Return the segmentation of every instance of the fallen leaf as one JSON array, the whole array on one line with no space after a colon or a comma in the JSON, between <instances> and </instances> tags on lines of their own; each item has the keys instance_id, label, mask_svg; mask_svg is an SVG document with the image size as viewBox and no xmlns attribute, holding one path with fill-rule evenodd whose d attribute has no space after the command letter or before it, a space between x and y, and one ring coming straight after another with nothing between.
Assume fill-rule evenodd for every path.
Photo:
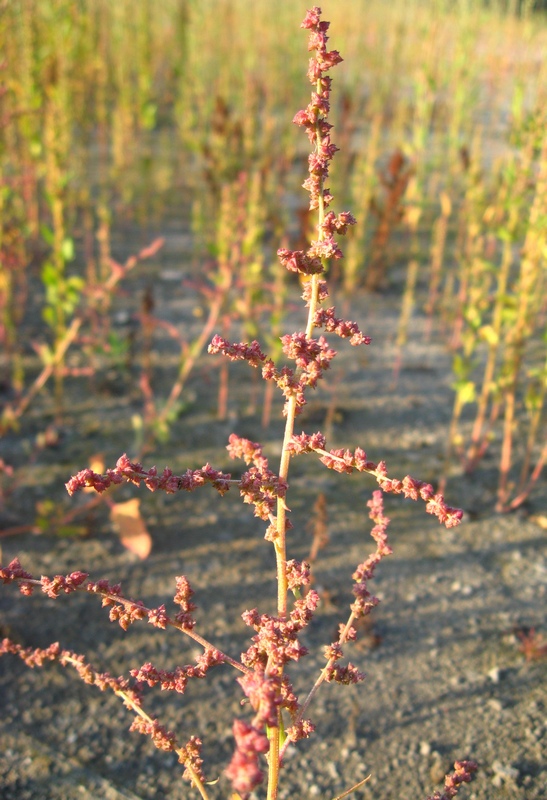
<instances>
[{"instance_id":1,"label":"fallen leaf","mask_svg":"<svg viewBox=\"0 0 547 800\"><path fill-rule=\"evenodd\" d=\"M139 507L140 501L137 497L122 503L114 503L111 508L110 515L112 521L118 529L120 534L120 540L124 547L134 553L143 560L147 558L150 553L152 546L152 539L140 514Z\"/></svg>"}]
</instances>

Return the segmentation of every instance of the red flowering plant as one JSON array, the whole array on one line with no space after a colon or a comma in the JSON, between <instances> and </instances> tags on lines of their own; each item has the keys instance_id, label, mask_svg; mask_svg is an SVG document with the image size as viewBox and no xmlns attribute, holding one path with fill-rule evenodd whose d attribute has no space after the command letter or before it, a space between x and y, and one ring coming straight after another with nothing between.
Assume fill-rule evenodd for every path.
<instances>
[{"instance_id":1,"label":"red flowering plant","mask_svg":"<svg viewBox=\"0 0 547 800\"><path fill-rule=\"evenodd\" d=\"M237 797L244 800L266 779L268 800L276 800L287 746L312 735L314 726L307 713L322 683L357 684L365 677L352 662L343 663L345 646L357 638L357 621L369 614L379 601L368 589L378 563L392 552L387 537L388 518L383 511L383 493L395 493L419 501L448 528L459 524L463 512L448 506L430 485L406 476L402 481L389 477L385 463L372 463L363 450L328 449L323 433L295 434L295 421L305 404L309 390L315 388L336 354L323 336L313 336L318 328L346 339L354 346L371 344L356 323L338 318L334 308L323 308L329 292L324 277L331 260L343 257L336 237L344 234L356 221L348 211L337 215L328 209L332 198L326 185L330 162L337 149L330 137L331 125L328 121L331 86L330 69L342 60L337 50L327 50L329 22L323 21L318 6L310 9L301 26L310 31L308 49L313 52L307 73L313 88L310 104L296 115L293 122L305 128L313 149L309 159L309 176L303 184L310 194L310 209L317 211L317 237L306 250L278 250L280 264L302 276L307 317L305 330L283 336L282 345L288 364L278 369L262 351L258 342L234 343L215 335L208 352L221 353L231 360L244 360L280 389L284 397L285 429L279 468L273 472L260 444L232 434L227 448L232 459L243 459L248 469L237 479L208 465L176 475L169 469L149 469L123 455L114 468L101 475L85 468L66 483L69 494L89 486L101 494L113 484L127 482L170 493L195 490L209 484L221 495L237 487L244 502L254 506L254 515L267 523L265 538L273 546L276 558L277 604L276 614L262 613L256 608L244 612L243 621L254 631L248 649L237 659L218 649L196 631L191 588L185 576L177 577L174 600L180 611L170 616L163 605L152 609L123 595L120 586L90 579L82 571L63 576L34 578L15 560L0 571L3 583L17 583L22 594L31 594L37 587L51 598L81 590L99 595L112 621L117 621L124 630L140 619L160 628L173 627L192 639L204 650L195 663L164 671L149 663L130 671L131 679L97 672L83 657L55 645L36 651L4 638L0 652L18 654L31 668L52 660L76 669L85 682L113 691L135 715L131 728L151 737L156 747L175 752L185 769L184 776L205 800L210 797L200 755L201 740L193 735L184 745L143 709L143 693L147 684L183 694L190 679L205 678L209 670L221 664L234 668L239 686L253 713L232 723L235 749L224 773ZM308 655L300 636L313 617L320 598L310 586L310 565L288 557L288 533L292 527L287 502L289 467L294 456L315 453L325 467L343 473L365 472L379 484L368 503L375 549L352 573L354 599L347 619L340 624L337 638L324 648L325 663L305 697L298 697L285 668ZM454 775L446 779L444 793L434 797L454 797L462 783L470 780L476 764L457 761ZM366 781L361 781L338 797L345 797Z\"/></svg>"}]
</instances>

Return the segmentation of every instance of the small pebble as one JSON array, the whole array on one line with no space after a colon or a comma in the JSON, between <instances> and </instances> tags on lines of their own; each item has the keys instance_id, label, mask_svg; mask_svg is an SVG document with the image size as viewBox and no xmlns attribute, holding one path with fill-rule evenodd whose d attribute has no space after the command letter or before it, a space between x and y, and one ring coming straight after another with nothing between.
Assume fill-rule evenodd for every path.
<instances>
[{"instance_id":1,"label":"small pebble","mask_svg":"<svg viewBox=\"0 0 547 800\"><path fill-rule=\"evenodd\" d=\"M500 681L501 675L501 671L499 667L493 667L487 674L488 678L493 682L491 683L498 684Z\"/></svg>"},{"instance_id":2,"label":"small pebble","mask_svg":"<svg viewBox=\"0 0 547 800\"><path fill-rule=\"evenodd\" d=\"M504 764L497 760L492 763L492 768L495 774L495 777L499 776L503 780L515 781L519 779L520 774L518 769L509 765Z\"/></svg>"},{"instance_id":3,"label":"small pebble","mask_svg":"<svg viewBox=\"0 0 547 800\"><path fill-rule=\"evenodd\" d=\"M426 741L422 741L420 744L419 749L420 755L424 756L425 757L430 755L432 749L430 743Z\"/></svg>"}]
</instances>

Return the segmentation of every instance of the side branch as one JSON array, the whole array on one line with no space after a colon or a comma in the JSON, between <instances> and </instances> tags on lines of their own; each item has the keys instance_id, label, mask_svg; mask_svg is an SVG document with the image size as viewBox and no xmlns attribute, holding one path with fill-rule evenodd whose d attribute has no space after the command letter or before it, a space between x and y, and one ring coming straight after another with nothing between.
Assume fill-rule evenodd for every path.
<instances>
[{"instance_id":1,"label":"side branch","mask_svg":"<svg viewBox=\"0 0 547 800\"><path fill-rule=\"evenodd\" d=\"M179 758L179 762L185 766L184 778L190 781L198 790L204 800L208 800L208 795L204 785L205 779L201 770L202 759L200 758L201 740L193 736L184 747L179 744L174 733L168 730L142 708L141 690L138 685L131 687L128 681L122 677L115 678L107 672L99 672L86 662L84 656L61 648L59 643L54 643L47 648L25 648L6 637L0 643L0 655L11 654L19 656L30 669L50 661L56 661L64 667L69 666L73 667L85 683L96 686L102 691L109 689L123 701L124 705L136 715L130 729L150 736L155 746L159 749L175 752Z\"/></svg>"},{"instance_id":2,"label":"side branch","mask_svg":"<svg viewBox=\"0 0 547 800\"><path fill-rule=\"evenodd\" d=\"M168 615L163 604L156 608L149 608L141 602L124 597L121 593L121 585L110 585L107 580L88 581L88 573L77 571L65 576L57 575L52 578L45 576L37 579L23 569L18 559L14 559L7 567L0 567L0 579L4 583L17 583L21 593L27 596L31 595L36 587L52 599L56 599L62 594L68 594L78 591L84 591L101 596L103 607L110 607L109 617L112 622L117 621L124 631L135 621L147 618L148 622L156 627L163 629L170 626L191 638L202 646L212 665L226 663L246 675L250 670L239 662L215 647L206 639L193 630L195 622L190 613L197 607L190 601L193 592L186 578L182 576L176 578L177 592L174 599L181 609L173 618Z\"/></svg>"},{"instance_id":3,"label":"side branch","mask_svg":"<svg viewBox=\"0 0 547 800\"><path fill-rule=\"evenodd\" d=\"M290 444L290 450L293 455L310 452L314 452L320 455L320 461L329 468L342 473L352 473L354 469L360 472L367 472L375 477L381 489L387 493L401 494L410 499L415 500L422 499L426 504L426 512L435 516L448 528L456 527L462 521L463 511L446 505L443 495L435 492L431 484L417 480L408 475L401 480L388 478L386 462L382 461L377 463L367 460L367 453L360 448L356 448L354 452L342 449L327 451L325 437L320 433L309 435L303 433L292 437Z\"/></svg>"}]
</instances>

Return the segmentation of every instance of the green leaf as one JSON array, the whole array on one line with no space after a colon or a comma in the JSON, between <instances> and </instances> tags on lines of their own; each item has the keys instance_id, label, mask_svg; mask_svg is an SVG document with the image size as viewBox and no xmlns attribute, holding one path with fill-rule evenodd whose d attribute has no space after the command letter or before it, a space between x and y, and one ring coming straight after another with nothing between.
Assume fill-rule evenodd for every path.
<instances>
[{"instance_id":1,"label":"green leaf","mask_svg":"<svg viewBox=\"0 0 547 800\"><path fill-rule=\"evenodd\" d=\"M479 334L480 338L487 342L489 345L493 346L497 345L499 341L499 337L492 325L483 325L479 330Z\"/></svg>"},{"instance_id":2,"label":"green leaf","mask_svg":"<svg viewBox=\"0 0 547 800\"><path fill-rule=\"evenodd\" d=\"M141 123L145 130L153 130L156 126L157 113L158 109L156 104L150 101L145 103L141 111Z\"/></svg>"},{"instance_id":3,"label":"green leaf","mask_svg":"<svg viewBox=\"0 0 547 800\"><path fill-rule=\"evenodd\" d=\"M41 278L43 283L45 287L51 287L57 285L58 281L58 274L56 269L54 265L50 262L45 262L42 268L41 274Z\"/></svg>"},{"instance_id":4,"label":"green leaf","mask_svg":"<svg viewBox=\"0 0 547 800\"><path fill-rule=\"evenodd\" d=\"M475 383L471 381L462 380L454 382L453 387L457 394L459 402L463 405L474 402L476 398L476 390Z\"/></svg>"},{"instance_id":5,"label":"green leaf","mask_svg":"<svg viewBox=\"0 0 547 800\"><path fill-rule=\"evenodd\" d=\"M71 238L67 238L63 240L61 250L61 254L65 262L73 261L75 254L74 242Z\"/></svg>"},{"instance_id":6,"label":"green leaf","mask_svg":"<svg viewBox=\"0 0 547 800\"><path fill-rule=\"evenodd\" d=\"M56 315L54 309L50 306L43 309L42 314L44 320L49 327L54 328L56 323Z\"/></svg>"},{"instance_id":7,"label":"green leaf","mask_svg":"<svg viewBox=\"0 0 547 800\"><path fill-rule=\"evenodd\" d=\"M52 229L45 225L40 225L40 231L46 243L51 247L54 245L54 233Z\"/></svg>"},{"instance_id":8,"label":"green leaf","mask_svg":"<svg viewBox=\"0 0 547 800\"><path fill-rule=\"evenodd\" d=\"M502 241L506 242L511 243L515 238L514 232L507 228L502 226L497 229L496 234L498 238Z\"/></svg>"},{"instance_id":9,"label":"green leaf","mask_svg":"<svg viewBox=\"0 0 547 800\"><path fill-rule=\"evenodd\" d=\"M470 365L468 360L463 358L463 356L459 354L454 355L452 370L457 380L457 382L462 380L467 379L470 371Z\"/></svg>"}]
</instances>

